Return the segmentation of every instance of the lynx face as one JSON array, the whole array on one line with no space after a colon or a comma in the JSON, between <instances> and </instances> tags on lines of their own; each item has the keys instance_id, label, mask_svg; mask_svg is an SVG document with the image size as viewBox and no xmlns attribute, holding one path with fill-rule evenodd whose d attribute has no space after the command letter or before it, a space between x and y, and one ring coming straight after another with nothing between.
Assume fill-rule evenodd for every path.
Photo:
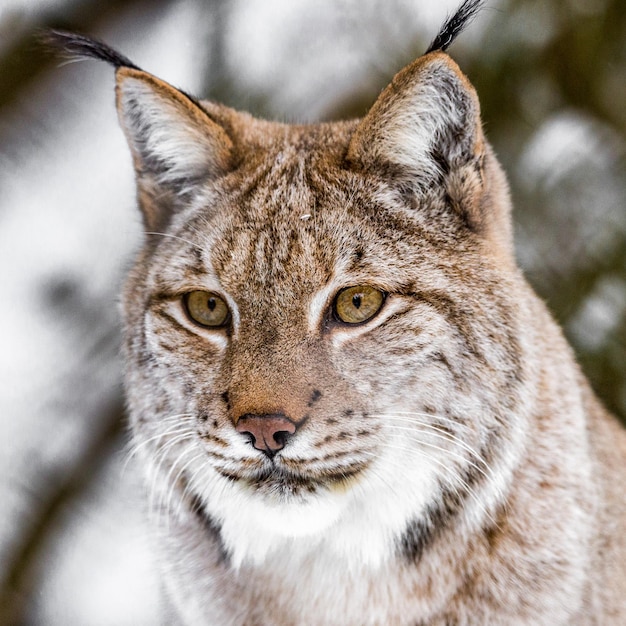
<instances>
[{"instance_id":1,"label":"lynx face","mask_svg":"<svg viewBox=\"0 0 626 626\"><path fill-rule=\"evenodd\" d=\"M118 69L118 106L136 159L141 199L148 232L146 245L125 291L128 385L134 433L155 484L164 485L156 507L196 512L209 526L219 528L227 551L238 561L263 558L287 537L332 532L341 552L355 547L362 558L379 561L403 548L420 550L440 520L458 514L479 521L507 482L524 427L525 378L521 356L524 335L518 317L523 307L513 295L519 287L508 244L508 199L497 164L483 140L475 94L453 62L443 53L430 53L400 73L363 121L295 127L263 122L210 103L195 103L165 84L134 69ZM362 546L363 522L373 537Z\"/></svg>"},{"instance_id":2,"label":"lynx face","mask_svg":"<svg viewBox=\"0 0 626 626\"><path fill-rule=\"evenodd\" d=\"M295 127L262 121L222 106L196 100L143 71L105 45L77 35L55 34L66 49L116 65L118 112L133 155L146 238L123 295L127 391L135 450L147 475L165 583L181 623L301 625L582 624L624 623L626 564L624 480L626 437L589 391L560 332L518 272L513 258L508 194L503 175L483 135L476 92L444 50L477 9L481 0L466 0L440 31L429 52L400 72L361 121Z\"/></svg>"}]
</instances>

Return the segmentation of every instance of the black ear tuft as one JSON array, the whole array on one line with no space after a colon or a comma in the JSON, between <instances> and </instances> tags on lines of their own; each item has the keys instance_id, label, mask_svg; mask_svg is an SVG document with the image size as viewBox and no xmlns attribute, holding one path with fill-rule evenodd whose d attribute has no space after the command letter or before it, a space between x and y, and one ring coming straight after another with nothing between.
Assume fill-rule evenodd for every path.
<instances>
[{"instance_id":1,"label":"black ear tuft","mask_svg":"<svg viewBox=\"0 0 626 626\"><path fill-rule=\"evenodd\" d=\"M428 48L426 54L437 50L445 51L456 38L473 19L479 11L484 0L465 0L456 12L452 16L448 18L438 34Z\"/></svg>"},{"instance_id":2,"label":"black ear tuft","mask_svg":"<svg viewBox=\"0 0 626 626\"><path fill-rule=\"evenodd\" d=\"M47 30L40 33L38 37L39 41L44 45L52 49L60 50L72 58L92 58L104 61L117 68L124 67L140 70L137 66L128 59L107 45L95 39L82 35L65 31L57 30Z\"/></svg>"}]
</instances>

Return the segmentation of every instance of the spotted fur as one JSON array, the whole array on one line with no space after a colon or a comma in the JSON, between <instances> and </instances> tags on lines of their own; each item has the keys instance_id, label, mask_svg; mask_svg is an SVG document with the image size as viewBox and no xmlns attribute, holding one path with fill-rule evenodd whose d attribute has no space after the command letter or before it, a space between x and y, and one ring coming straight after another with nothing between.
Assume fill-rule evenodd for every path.
<instances>
[{"instance_id":1,"label":"spotted fur","mask_svg":"<svg viewBox=\"0 0 626 626\"><path fill-rule=\"evenodd\" d=\"M363 120L300 127L266 122L211 102L199 102L133 66L117 64L118 111L134 158L147 239L124 289L126 384L135 450L145 470L166 591L178 620L189 625L537 625L626 623L626 509L624 503L626 436L593 396L557 326L517 269L511 244L510 205L505 179L482 131L477 94L440 44L399 73ZM373 286L385 295L381 310L364 324L346 325L332 311L339 290L354 285ZM282 449L270 456L252 446L254 437L235 428L247 416L280 416L299 428ZM182 295L195 289L217 293L230 308L230 323L215 329L200 327L188 316ZM444 43L459 30L459 19L436 39ZM464 3L469 15L477 3Z\"/></svg>"}]
</instances>

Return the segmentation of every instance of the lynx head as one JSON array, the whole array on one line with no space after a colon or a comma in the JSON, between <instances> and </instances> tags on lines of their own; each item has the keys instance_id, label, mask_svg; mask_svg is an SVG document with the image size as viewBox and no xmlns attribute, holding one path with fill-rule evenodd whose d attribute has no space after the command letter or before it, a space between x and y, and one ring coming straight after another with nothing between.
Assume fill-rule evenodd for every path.
<instances>
[{"instance_id":1,"label":"lynx head","mask_svg":"<svg viewBox=\"0 0 626 626\"><path fill-rule=\"evenodd\" d=\"M81 52L102 57L105 50L117 68L117 107L134 159L140 204L146 229L145 244L124 290L126 380L133 434L165 515L205 523L234 561L260 560L289 544L323 541L362 560L379 561L398 551L416 556L452 517L479 522L489 511L510 470L515 440L523 435L524 345L519 319L524 308L512 253L508 195L505 180L482 131L477 93L442 47L455 33L449 22L429 52L398 73L362 120L297 126L263 121L212 102L198 101L138 68L98 43L80 41ZM478 2L465 2L466 14Z\"/></svg>"}]
</instances>

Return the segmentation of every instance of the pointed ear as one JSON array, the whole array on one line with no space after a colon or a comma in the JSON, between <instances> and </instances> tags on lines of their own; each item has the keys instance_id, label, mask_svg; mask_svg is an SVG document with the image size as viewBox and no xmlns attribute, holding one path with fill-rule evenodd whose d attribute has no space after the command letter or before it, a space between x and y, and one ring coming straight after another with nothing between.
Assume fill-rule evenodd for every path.
<instances>
[{"instance_id":1,"label":"pointed ear","mask_svg":"<svg viewBox=\"0 0 626 626\"><path fill-rule=\"evenodd\" d=\"M163 228L170 218L172 213L181 208L190 200L199 183L226 174L230 170L233 144L223 127L210 118L197 102L189 96L151 75L136 68L120 67L116 73L116 90L118 114L132 153L136 172L140 203L146 228L155 231Z\"/></svg>"},{"instance_id":2,"label":"pointed ear","mask_svg":"<svg viewBox=\"0 0 626 626\"><path fill-rule=\"evenodd\" d=\"M476 92L456 64L446 53L432 52L418 59L397 74L390 85L383 91L352 137L347 157L356 167L389 175L406 189L420 193L440 186L450 199L454 208L470 226L478 229L483 218L479 210L479 196L483 190L483 161L486 149L481 125L479 104Z\"/></svg>"},{"instance_id":3,"label":"pointed ear","mask_svg":"<svg viewBox=\"0 0 626 626\"><path fill-rule=\"evenodd\" d=\"M399 175L412 180L415 186L429 187L438 175L467 163L482 152L483 144L479 104L476 92L453 60L446 53L434 52L419 58L399 72L379 97L353 135L348 153L348 160L359 163L367 169L390 165Z\"/></svg>"}]
</instances>

